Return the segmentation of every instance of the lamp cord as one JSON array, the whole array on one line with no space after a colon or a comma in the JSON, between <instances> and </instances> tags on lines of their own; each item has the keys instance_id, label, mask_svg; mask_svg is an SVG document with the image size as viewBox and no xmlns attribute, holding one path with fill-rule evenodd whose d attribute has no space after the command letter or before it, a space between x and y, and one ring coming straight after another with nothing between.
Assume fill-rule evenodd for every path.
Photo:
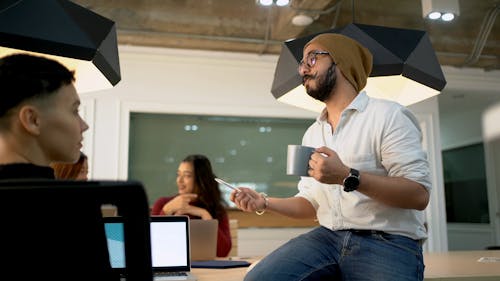
<instances>
[{"instance_id":1,"label":"lamp cord","mask_svg":"<svg viewBox=\"0 0 500 281\"><path fill-rule=\"evenodd\" d=\"M14 2L10 5L1 10L0 9L0 13L2 13L7 10L17 5L21 2L23 1L21 0L17 1Z\"/></svg>"},{"instance_id":2,"label":"lamp cord","mask_svg":"<svg viewBox=\"0 0 500 281\"><path fill-rule=\"evenodd\" d=\"M356 1L352 0L351 0L352 10L352 23L355 23L355 6L354 2Z\"/></svg>"}]
</instances>

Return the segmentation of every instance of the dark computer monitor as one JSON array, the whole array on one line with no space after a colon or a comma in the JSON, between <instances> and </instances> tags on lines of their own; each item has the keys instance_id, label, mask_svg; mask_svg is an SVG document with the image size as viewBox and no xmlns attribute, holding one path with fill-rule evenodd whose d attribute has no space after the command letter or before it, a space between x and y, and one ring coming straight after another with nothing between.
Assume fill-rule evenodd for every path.
<instances>
[{"instance_id":1,"label":"dark computer monitor","mask_svg":"<svg viewBox=\"0 0 500 281\"><path fill-rule=\"evenodd\" d=\"M110 265L101 207L107 204L115 205L123 221L126 244L126 268L125 272L127 280L152 280L148 201L142 183L134 181L66 181L44 180L17 180L13 181L0 181L0 256L1 263L0 279L13 278L17 280L26 280L36 278L42 280L119 280L119 276L112 270Z\"/></svg>"}]
</instances>

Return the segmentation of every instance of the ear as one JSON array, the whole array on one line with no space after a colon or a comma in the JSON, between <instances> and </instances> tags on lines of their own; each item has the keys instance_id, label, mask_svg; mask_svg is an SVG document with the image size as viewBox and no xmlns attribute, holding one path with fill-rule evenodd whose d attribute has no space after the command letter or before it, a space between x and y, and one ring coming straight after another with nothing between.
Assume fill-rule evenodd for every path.
<instances>
[{"instance_id":1,"label":"ear","mask_svg":"<svg viewBox=\"0 0 500 281\"><path fill-rule=\"evenodd\" d=\"M40 133L40 114L39 110L35 107L31 105L25 105L20 108L18 115L19 119L19 120L23 128L29 133L33 135L39 135Z\"/></svg>"}]
</instances>

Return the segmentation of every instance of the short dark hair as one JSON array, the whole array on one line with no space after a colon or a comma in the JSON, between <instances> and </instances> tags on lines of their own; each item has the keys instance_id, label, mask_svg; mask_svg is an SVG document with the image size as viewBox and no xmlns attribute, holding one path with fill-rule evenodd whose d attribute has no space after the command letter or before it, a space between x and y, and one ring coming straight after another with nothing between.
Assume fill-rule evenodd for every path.
<instances>
[{"instance_id":1,"label":"short dark hair","mask_svg":"<svg viewBox=\"0 0 500 281\"><path fill-rule=\"evenodd\" d=\"M40 56L36 56L22 53L10 55L0 58L0 118L4 117L8 111L28 99L35 97L42 97L53 93L61 87L72 83L75 79L74 72L69 70L57 61Z\"/></svg>"}]
</instances>

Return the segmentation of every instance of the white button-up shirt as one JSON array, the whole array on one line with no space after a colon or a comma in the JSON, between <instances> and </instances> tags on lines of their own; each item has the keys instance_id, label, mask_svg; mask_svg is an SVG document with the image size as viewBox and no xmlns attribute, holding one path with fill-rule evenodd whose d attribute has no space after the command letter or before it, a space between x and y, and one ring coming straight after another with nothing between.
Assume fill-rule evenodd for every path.
<instances>
[{"instance_id":1,"label":"white button-up shirt","mask_svg":"<svg viewBox=\"0 0 500 281\"><path fill-rule=\"evenodd\" d=\"M337 152L344 164L361 171L377 175L403 177L418 182L430 191L431 187L430 178L430 172L426 154L423 150L421 142L422 136L418 122L412 113L406 108L394 102L368 97L365 92L361 92L343 112L337 126L334 131L327 121L327 115L326 108L303 136L302 145L317 147L325 146ZM427 238L423 211L390 207L374 200L357 191L351 192L343 192L343 186L334 184L323 184L310 177L302 177L298 186L299 192L296 196L304 197L316 208L318 222L323 226L333 230L350 229L359 229L380 230L388 233L403 235L418 240Z\"/></svg>"}]
</instances>

